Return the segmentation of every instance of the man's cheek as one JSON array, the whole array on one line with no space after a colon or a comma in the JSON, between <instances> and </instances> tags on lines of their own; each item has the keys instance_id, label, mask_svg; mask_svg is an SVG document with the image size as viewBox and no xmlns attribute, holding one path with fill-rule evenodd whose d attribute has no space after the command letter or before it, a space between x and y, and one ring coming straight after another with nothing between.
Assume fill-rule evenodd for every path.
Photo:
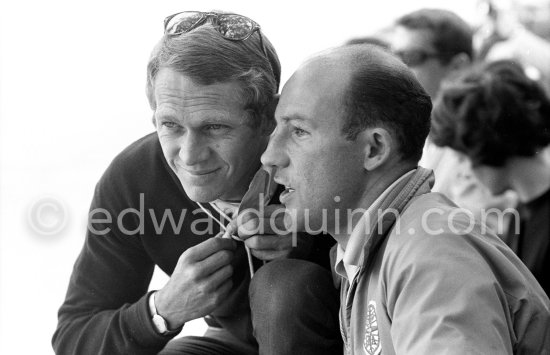
<instances>
[{"instance_id":1,"label":"man's cheek","mask_svg":"<svg viewBox=\"0 0 550 355\"><path fill-rule=\"evenodd\" d=\"M179 148L180 147L175 144L171 144L168 142L163 142L165 143L161 143L161 149L163 153L163 155L165 159L171 168L175 171L176 167L174 165L179 153Z\"/></svg>"}]
</instances>

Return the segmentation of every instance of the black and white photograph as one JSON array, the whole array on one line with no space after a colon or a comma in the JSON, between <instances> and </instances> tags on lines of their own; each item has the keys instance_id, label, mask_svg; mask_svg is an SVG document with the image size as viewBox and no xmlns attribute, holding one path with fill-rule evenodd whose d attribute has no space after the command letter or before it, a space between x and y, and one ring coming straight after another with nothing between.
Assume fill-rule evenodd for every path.
<instances>
[{"instance_id":1,"label":"black and white photograph","mask_svg":"<svg viewBox=\"0 0 550 355\"><path fill-rule=\"evenodd\" d=\"M194 0L81 2L24 0L0 2L0 354L91 355L299 355L550 354L550 0L411 0L314 2L310 1Z\"/></svg>"}]
</instances>

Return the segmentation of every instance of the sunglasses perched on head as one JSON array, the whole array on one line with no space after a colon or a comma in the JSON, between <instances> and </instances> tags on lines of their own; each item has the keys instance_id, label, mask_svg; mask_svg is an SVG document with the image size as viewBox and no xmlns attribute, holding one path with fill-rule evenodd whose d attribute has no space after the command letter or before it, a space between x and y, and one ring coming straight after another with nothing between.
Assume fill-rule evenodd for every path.
<instances>
[{"instance_id":1,"label":"sunglasses perched on head","mask_svg":"<svg viewBox=\"0 0 550 355\"><path fill-rule=\"evenodd\" d=\"M234 41L243 41L252 36L254 32L258 31L263 52L269 58L265 47L263 43L260 27L256 22L249 18L238 14L209 12L189 11L184 11L167 17L164 21L164 31L166 35L179 35L190 31L211 21L210 22L222 36L226 39Z\"/></svg>"},{"instance_id":2,"label":"sunglasses perched on head","mask_svg":"<svg viewBox=\"0 0 550 355\"><path fill-rule=\"evenodd\" d=\"M394 51L394 54L402 60L407 66L412 67L420 66L430 59L437 59L442 57L440 53L424 51L425 50L405 50L403 51Z\"/></svg>"}]
</instances>

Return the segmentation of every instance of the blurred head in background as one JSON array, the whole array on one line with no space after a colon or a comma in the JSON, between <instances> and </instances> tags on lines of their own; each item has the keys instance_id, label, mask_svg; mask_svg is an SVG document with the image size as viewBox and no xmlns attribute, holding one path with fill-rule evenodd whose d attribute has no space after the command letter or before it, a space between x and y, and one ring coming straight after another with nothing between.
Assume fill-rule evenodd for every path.
<instances>
[{"instance_id":1,"label":"blurred head in background","mask_svg":"<svg viewBox=\"0 0 550 355\"><path fill-rule=\"evenodd\" d=\"M447 10L435 9L422 9L403 16L395 22L393 34L390 38L391 50L410 67L430 96L434 98L443 79L468 66L473 58L472 31L469 25L457 15Z\"/></svg>"},{"instance_id":2,"label":"blurred head in background","mask_svg":"<svg viewBox=\"0 0 550 355\"><path fill-rule=\"evenodd\" d=\"M390 44L388 40L388 33L383 32L361 37L355 37L348 40L343 45L347 45L368 44L375 45L388 50L390 49Z\"/></svg>"},{"instance_id":3,"label":"blurred head in background","mask_svg":"<svg viewBox=\"0 0 550 355\"><path fill-rule=\"evenodd\" d=\"M516 190L522 200L529 200L529 193L521 193L534 187L525 185L525 176L536 176L539 170L550 172L550 162L547 148L550 143L550 101L541 86L526 75L523 68L515 62L504 60L480 65L463 74L453 82L445 83L433 108L431 137L434 143L440 146L447 146L466 154L471 161L473 170L477 177L496 195L510 188ZM547 177L540 179L542 184L550 185ZM546 188L541 185L540 190Z\"/></svg>"},{"instance_id":4,"label":"blurred head in background","mask_svg":"<svg viewBox=\"0 0 550 355\"><path fill-rule=\"evenodd\" d=\"M550 40L550 0L515 0L514 5L519 21L529 30L535 34L547 40Z\"/></svg>"},{"instance_id":5,"label":"blurred head in background","mask_svg":"<svg viewBox=\"0 0 550 355\"><path fill-rule=\"evenodd\" d=\"M476 27L484 25L488 22L492 22L492 25L496 27L495 31L500 33L505 36L508 32L513 31L514 22L519 23L531 32L544 39L550 40L550 0L478 0L477 4L479 17L476 21Z\"/></svg>"},{"instance_id":6,"label":"blurred head in background","mask_svg":"<svg viewBox=\"0 0 550 355\"><path fill-rule=\"evenodd\" d=\"M550 39L550 0L478 0L478 18L475 25L474 46L478 60L491 61L507 59L511 59L518 62L526 69L526 73L530 78L539 82L550 95L550 42L546 39Z\"/></svg>"}]
</instances>

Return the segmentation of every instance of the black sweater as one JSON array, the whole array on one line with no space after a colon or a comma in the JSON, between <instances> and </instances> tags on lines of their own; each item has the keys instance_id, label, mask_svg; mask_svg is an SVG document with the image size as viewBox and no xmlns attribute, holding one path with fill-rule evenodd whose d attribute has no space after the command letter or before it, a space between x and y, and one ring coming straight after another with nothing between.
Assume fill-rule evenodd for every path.
<instances>
[{"instance_id":1,"label":"black sweater","mask_svg":"<svg viewBox=\"0 0 550 355\"><path fill-rule=\"evenodd\" d=\"M59 311L58 325L52 341L56 354L153 354L162 349L171 338L157 334L153 327L147 304L147 290L156 264L170 276L179 257L185 250L202 242L218 233L220 228L187 197L178 180L165 161L157 136L153 133L146 136L131 145L115 158L97 184L90 210L93 223L89 223L84 246L74 266L65 300ZM242 340L254 342L250 326L247 293L249 280L247 262L243 246L239 243L234 262L233 289L224 304L212 314L217 321ZM333 243L332 238L325 236L314 237L301 235L295 257L300 256L328 267L328 251ZM193 231L203 231L208 229L210 233L199 235ZM172 213L173 223L169 220ZM162 229L163 215L165 224Z\"/></svg>"},{"instance_id":2,"label":"black sweater","mask_svg":"<svg viewBox=\"0 0 550 355\"><path fill-rule=\"evenodd\" d=\"M509 229L507 239L507 243L520 258L533 274L544 290L550 297L550 190L547 190L545 193L529 202L522 204L517 207L520 217L520 223L519 234L516 234L516 221L512 218Z\"/></svg>"}]
</instances>

